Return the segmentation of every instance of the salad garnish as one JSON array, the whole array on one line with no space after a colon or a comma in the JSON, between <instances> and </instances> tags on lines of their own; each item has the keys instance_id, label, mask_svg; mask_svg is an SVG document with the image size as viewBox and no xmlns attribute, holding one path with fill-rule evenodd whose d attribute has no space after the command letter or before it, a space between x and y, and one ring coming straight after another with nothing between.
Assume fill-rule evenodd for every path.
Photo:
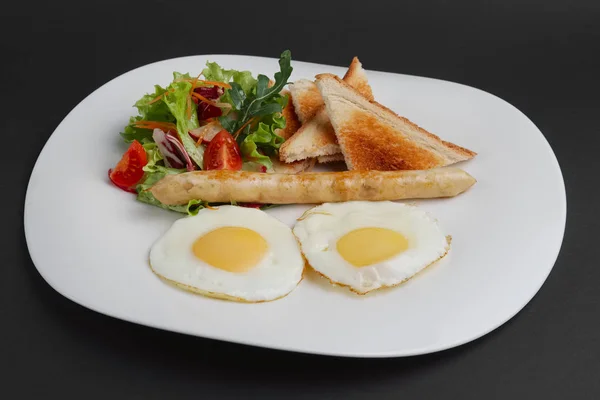
<instances>
[{"instance_id":1,"label":"salad garnish","mask_svg":"<svg viewBox=\"0 0 600 400\"><path fill-rule=\"evenodd\" d=\"M168 206L158 201L148 189L166 175L204 169L220 169L260 171L265 172L273 169L272 157L278 157L278 151L284 139L276 133L287 125L282 112L289 99L281 93L292 73L290 50L286 50L280 55L279 70L271 81L266 75L252 76L251 72L226 69L214 62L208 62L200 74L194 77L175 71L171 83L165 87L155 84L153 93L147 93L134 104L139 114L131 117L128 124L121 133L123 140L131 144L115 168L109 171L110 180L121 189L137 194L137 200L169 210L195 215L200 208L214 206L199 199L192 200L185 206ZM249 204L248 206L266 208L270 205Z\"/></svg>"}]
</instances>

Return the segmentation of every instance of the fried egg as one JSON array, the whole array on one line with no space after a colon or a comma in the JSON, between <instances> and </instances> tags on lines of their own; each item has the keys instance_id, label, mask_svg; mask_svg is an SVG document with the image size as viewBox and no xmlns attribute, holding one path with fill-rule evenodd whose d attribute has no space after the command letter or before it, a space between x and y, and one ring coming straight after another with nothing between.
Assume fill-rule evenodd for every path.
<instances>
[{"instance_id":1,"label":"fried egg","mask_svg":"<svg viewBox=\"0 0 600 400\"><path fill-rule=\"evenodd\" d=\"M289 227L261 210L228 205L212 209L203 209L195 216L178 219L167 232L153 244L150 253L150 263L153 272L160 277L184 289L209 296L243 302L258 302L274 300L289 294L301 281L305 263L296 240Z\"/></svg>"},{"instance_id":2,"label":"fried egg","mask_svg":"<svg viewBox=\"0 0 600 400\"><path fill-rule=\"evenodd\" d=\"M450 249L450 237L445 235L440 228L436 219L426 212L414 206L386 201L378 202L355 201L343 203L327 203L308 210L296 223L293 232L301 245L301 250L312 268L335 284L346 286L355 293L362 294L384 287L395 286L409 279L424 268L445 256Z\"/></svg>"}]
</instances>

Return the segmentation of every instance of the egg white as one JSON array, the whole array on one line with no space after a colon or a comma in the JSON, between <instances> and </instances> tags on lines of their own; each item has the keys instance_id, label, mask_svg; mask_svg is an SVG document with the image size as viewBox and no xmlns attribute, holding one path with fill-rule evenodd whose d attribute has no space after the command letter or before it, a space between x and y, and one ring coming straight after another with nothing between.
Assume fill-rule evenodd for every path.
<instances>
[{"instance_id":1,"label":"egg white","mask_svg":"<svg viewBox=\"0 0 600 400\"><path fill-rule=\"evenodd\" d=\"M424 268L445 256L450 249L450 239L441 230L436 219L426 212L414 206L386 201L378 202L355 201L342 203L327 203L310 209L296 223L293 232L301 245L301 249L309 264L313 269L336 284L346 286L356 293L363 294L376 289L397 285L409 279ZM408 249L382 262L359 268L346 261L337 251L337 241L346 234L357 229L370 228L385 228L401 233L408 241Z\"/></svg>"},{"instance_id":2,"label":"egg white","mask_svg":"<svg viewBox=\"0 0 600 400\"><path fill-rule=\"evenodd\" d=\"M160 277L185 289L213 297L248 302L258 302L274 300L283 297L292 291L301 280L305 263L296 240L289 227L273 217L260 210L235 206L221 206L216 209L203 209L196 216L183 218L176 221L166 233L153 244L150 253L150 262L153 272ZM192 248L195 241L200 237L216 229L230 226L241 227L253 230L265 239L268 245L267 253L255 267L243 273L229 272L203 262L194 255Z\"/></svg>"}]
</instances>

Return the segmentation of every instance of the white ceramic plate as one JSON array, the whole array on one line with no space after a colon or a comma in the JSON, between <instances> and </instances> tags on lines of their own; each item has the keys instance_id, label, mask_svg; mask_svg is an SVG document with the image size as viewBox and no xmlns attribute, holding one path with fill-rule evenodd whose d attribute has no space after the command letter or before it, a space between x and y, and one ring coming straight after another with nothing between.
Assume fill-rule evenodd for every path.
<instances>
[{"instance_id":1,"label":"white ceramic plate","mask_svg":"<svg viewBox=\"0 0 600 400\"><path fill-rule=\"evenodd\" d=\"M105 84L76 106L51 136L38 159L29 182L25 207L25 233L31 256L42 277L62 295L92 310L139 324L204 337L278 349L330 355L369 357L407 356L443 350L474 340L503 324L525 306L543 284L555 261L563 238L566 215L565 189L559 165L547 141L533 123L514 107L493 95L459 84L425 78L372 71L367 71L376 100L443 138L479 152L477 158L459 165L479 180L468 192L455 198L416 202L437 216L444 230L453 236L452 250L448 257L400 287L362 297L332 286L310 273L291 295L271 303L245 304L217 300L186 292L165 284L152 273L147 262L150 245L181 215L140 203L108 182L107 171L119 160L126 147L118 133L136 111L131 105L156 84L169 84L174 70L198 74L208 59L227 67L271 75L278 69L277 59L227 55L212 55L180 58L159 62L133 70ZM345 68L293 61L293 80L328 71L343 76ZM291 226L307 207L292 205L267 211Z\"/></svg>"}]
</instances>

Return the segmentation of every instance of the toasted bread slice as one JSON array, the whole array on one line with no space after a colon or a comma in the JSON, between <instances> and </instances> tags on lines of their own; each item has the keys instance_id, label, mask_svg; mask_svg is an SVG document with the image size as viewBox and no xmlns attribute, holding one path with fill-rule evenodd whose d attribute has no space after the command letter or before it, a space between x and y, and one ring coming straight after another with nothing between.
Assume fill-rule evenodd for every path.
<instances>
[{"instance_id":1,"label":"toasted bread slice","mask_svg":"<svg viewBox=\"0 0 600 400\"><path fill-rule=\"evenodd\" d=\"M289 139L292 136L296 133L301 126L301 123L296 112L292 96L290 90L283 90L281 93L282 96L288 96L287 106L282 110L282 114L286 120L286 126L282 129L278 129L276 133L280 136L285 140Z\"/></svg>"},{"instance_id":2,"label":"toasted bread slice","mask_svg":"<svg viewBox=\"0 0 600 400\"><path fill-rule=\"evenodd\" d=\"M267 171L271 173L296 174L303 172L308 172L313 168L316 163L317 159L315 158L303 160L291 163L287 163L280 161L275 158L272 158L273 168L274 169Z\"/></svg>"},{"instance_id":3,"label":"toasted bread slice","mask_svg":"<svg viewBox=\"0 0 600 400\"><path fill-rule=\"evenodd\" d=\"M314 82L306 79L300 79L289 85L289 90L292 96L292 100L294 108L300 122L304 124L314 117L319 110L325 106L319 91Z\"/></svg>"},{"instance_id":4,"label":"toasted bread slice","mask_svg":"<svg viewBox=\"0 0 600 400\"><path fill-rule=\"evenodd\" d=\"M294 103L290 91L285 90L280 93L288 98L287 106L283 109L282 114L286 120L286 126L282 129L278 129L276 133L284 139L287 140L297 132L301 125L301 124L295 111ZM272 159L273 165L273 172L280 173L286 173L293 174L305 171L313 167L316 161L308 159L290 163L281 162L276 159Z\"/></svg>"},{"instance_id":5,"label":"toasted bread slice","mask_svg":"<svg viewBox=\"0 0 600 400\"><path fill-rule=\"evenodd\" d=\"M473 158L477 153L443 140L373 100L367 98L337 76L330 74L321 74L316 76L316 83L324 100L327 112L335 132L347 165L350 170L422 170L445 166Z\"/></svg>"},{"instance_id":6,"label":"toasted bread slice","mask_svg":"<svg viewBox=\"0 0 600 400\"><path fill-rule=\"evenodd\" d=\"M308 122L301 126L299 130L288 140L282 144L279 154L281 160L287 162L292 162L309 158L313 158L322 155L330 155L339 154L341 151L336 138L335 133L324 108Z\"/></svg>"},{"instance_id":7,"label":"toasted bread slice","mask_svg":"<svg viewBox=\"0 0 600 400\"><path fill-rule=\"evenodd\" d=\"M301 80L291 85L290 91L294 94L296 110L303 110L298 112L298 116L303 125L291 139L282 145L280 152L280 159L287 162L291 162L313 157L339 154L340 150L335 133L327 115L322 98L315 84L307 80ZM354 57L343 79L349 84L354 87L364 96L372 101L373 95L366 74L358 58Z\"/></svg>"},{"instance_id":8,"label":"toasted bread slice","mask_svg":"<svg viewBox=\"0 0 600 400\"><path fill-rule=\"evenodd\" d=\"M368 79L365 71L362 67L362 65L357 57L354 57L350 65L348 70L343 78L344 81L355 89L363 96L371 101L374 100L372 90L368 82Z\"/></svg>"}]
</instances>

